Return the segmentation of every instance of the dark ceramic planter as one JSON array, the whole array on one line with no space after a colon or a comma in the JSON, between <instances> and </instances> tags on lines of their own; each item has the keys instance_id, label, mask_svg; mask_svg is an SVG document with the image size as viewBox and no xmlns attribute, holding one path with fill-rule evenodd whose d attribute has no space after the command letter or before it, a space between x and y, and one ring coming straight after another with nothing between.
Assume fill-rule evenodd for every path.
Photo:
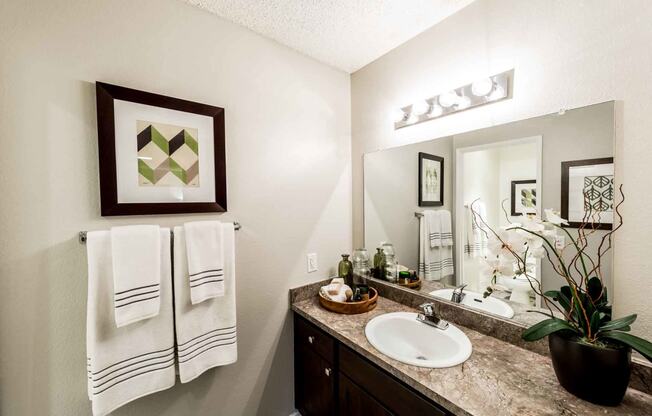
<instances>
[{"instance_id":1,"label":"dark ceramic planter","mask_svg":"<svg viewBox=\"0 0 652 416\"><path fill-rule=\"evenodd\" d=\"M549 335L549 346L554 369L560 384L568 391L578 397L598 405L615 406L622 401L629 383L631 363L631 348L624 346L618 349L599 348L590 346L564 337L556 333Z\"/></svg>"}]
</instances>

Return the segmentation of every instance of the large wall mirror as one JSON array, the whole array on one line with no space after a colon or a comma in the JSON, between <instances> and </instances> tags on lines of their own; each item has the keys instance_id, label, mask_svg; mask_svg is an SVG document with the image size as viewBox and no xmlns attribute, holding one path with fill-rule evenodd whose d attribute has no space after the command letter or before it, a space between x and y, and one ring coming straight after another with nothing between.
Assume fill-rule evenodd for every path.
<instances>
[{"instance_id":1,"label":"large wall mirror","mask_svg":"<svg viewBox=\"0 0 652 416\"><path fill-rule=\"evenodd\" d=\"M524 221L531 214L542 214L547 207L560 212L573 224L581 220L586 203L591 203L593 212L600 212L599 228L588 236L589 250L595 249L613 221L614 179L613 157L615 144L614 102L607 102L470 132L365 154L364 159L364 244L371 253L384 244L391 243L401 269L418 271L421 283L412 290L451 301L455 288L465 285L462 304L480 311L527 324L543 319L544 315L527 312L541 308L541 298L532 290L528 281L518 275L493 282L485 260L489 242L476 215L480 215L492 229L498 230ZM563 282L547 262L532 257L527 265L529 275L535 277L543 291L558 289ZM613 288L611 252L602 259L602 278L608 290ZM489 297L482 296L489 285L494 290Z\"/></svg>"}]
</instances>

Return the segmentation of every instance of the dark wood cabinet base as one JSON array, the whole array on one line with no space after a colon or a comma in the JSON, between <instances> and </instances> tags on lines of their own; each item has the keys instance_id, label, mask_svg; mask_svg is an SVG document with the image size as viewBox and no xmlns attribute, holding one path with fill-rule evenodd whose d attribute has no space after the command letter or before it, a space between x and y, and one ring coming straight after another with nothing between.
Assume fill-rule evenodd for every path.
<instances>
[{"instance_id":1,"label":"dark wood cabinet base","mask_svg":"<svg viewBox=\"0 0 652 416\"><path fill-rule=\"evenodd\" d=\"M433 402L324 332L295 312L294 319L295 373L295 406L303 416L431 416L443 416L452 414Z\"/></svg>"}]
</instances>

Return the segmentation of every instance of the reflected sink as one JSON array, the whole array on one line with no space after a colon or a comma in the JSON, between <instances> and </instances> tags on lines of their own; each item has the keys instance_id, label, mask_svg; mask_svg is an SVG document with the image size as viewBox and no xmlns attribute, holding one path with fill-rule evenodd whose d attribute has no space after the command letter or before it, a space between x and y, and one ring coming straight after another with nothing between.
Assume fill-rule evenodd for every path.
<instances>
[{"instance_id":1,"label":"reflected sink","mask_svg":"<svg viewBox=\"0 0 652 416\"><path fill-rule=\"evenodd\" d=\"M417 321L417 313L395 312L377 316L368 322L365 329L365 334L369 342L378 350L389 357L404 363L421 367L436 368L451 367L462 363L470 357L472 349L471 343L467 336L459 329L450 323L446 330L438 329Z\"/></svg>"},{"instance_id":2,"label":"reflected sink","mask_svg":"<svg viewBox=\"0 0 652 416\"><path fill-rule=\"evenodd\" d=\"M505 302L499 299L492 297L483 298L482 294L476 292L464 290L465 296L461 303L462 304L471 308L503 317L508 318L512 318L514 315L514 310ZM430 292L430 294L439 298L450 301L453 293L453 289L441 289Z\"/></svg>"}]
</instances>

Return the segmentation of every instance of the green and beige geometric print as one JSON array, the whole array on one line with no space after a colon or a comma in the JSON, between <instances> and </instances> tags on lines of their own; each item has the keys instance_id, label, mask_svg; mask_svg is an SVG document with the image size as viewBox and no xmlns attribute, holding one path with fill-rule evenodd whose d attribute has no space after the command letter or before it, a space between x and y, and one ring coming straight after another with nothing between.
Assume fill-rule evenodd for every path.
<instances>
[{"instance_id":1,"label":"green and beige geometric print","mask_svg":"<svg viewBox=\"0 0 652 416\"><path fill-rule=\"evenodd\" d=\"M199 159L198 154L199 150L197 141L198 133L197 129L147 121L137 120L137 137L139 184L141 186L172 187L199 187Z\"/></svg>"},{"instance_id":2,"label":"green and beige geometric print","mask_svg":"<svg viewBox=\"0 0 652 416\"><path fill-rule=\"evenodd\" d=\"M613 210L613 200L614 194L613 185L614 175L602 175L598 176L584 176L584 187L583 191L585 196L584 201L584 209L588 212L607 212Z\"/></svg>"}]
</instances>

